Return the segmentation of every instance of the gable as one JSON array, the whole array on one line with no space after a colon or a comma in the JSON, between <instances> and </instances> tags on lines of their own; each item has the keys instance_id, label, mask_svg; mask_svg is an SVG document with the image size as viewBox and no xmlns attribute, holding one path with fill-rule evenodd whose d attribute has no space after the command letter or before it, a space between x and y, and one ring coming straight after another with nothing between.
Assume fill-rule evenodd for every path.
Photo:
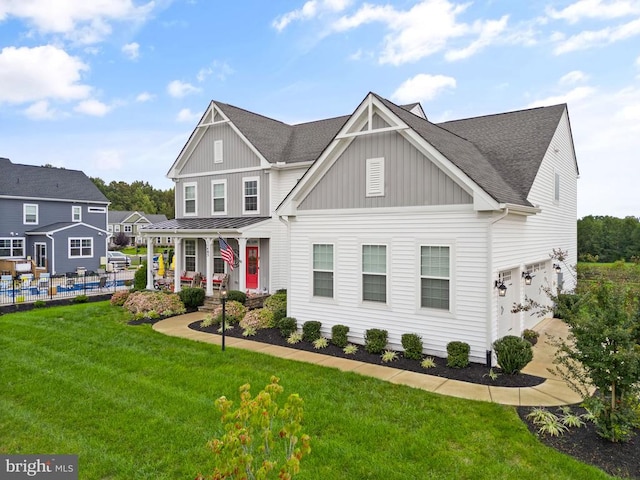
<instances>
[{"instance_id":1,"label":"gable","mask_svg":"<svg viewBox=\"0 0 640 480\"><path fill-rule=\"evenodd\" d=\"M298 208L302 210L423 206L470 204L474 202L472 195L430 160L397 131L388 131L374 135L361 136L354 139L313 188L305 198L301 199ZM372 196L371 183L367 189L367 162L373 175L378 174L380 162L370 162L374 159L384 159L382 170L384 185L382 189L377 184ZM380 117L373 116L373 125L377 128L388 128L389 124ZM371 170L371 164L376 166L376 170ZM368 181L377 180L375 175Z\"/></svg>"}]
</instances>

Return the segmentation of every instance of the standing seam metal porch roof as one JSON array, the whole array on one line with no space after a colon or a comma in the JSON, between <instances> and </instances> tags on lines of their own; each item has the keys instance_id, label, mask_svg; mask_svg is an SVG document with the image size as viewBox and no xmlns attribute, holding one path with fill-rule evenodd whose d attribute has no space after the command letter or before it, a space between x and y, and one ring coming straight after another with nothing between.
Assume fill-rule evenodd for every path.
<instances>
[{"instance_id":1,"label":"standing seam metal porch roof","mask_svg":"<svg viewBox=\"0 0 640 480\"><path fill-rule=\"evenodd\" d=\"M149 225L139 231L147 233L180 231L223 230L238 230L264 221L271 220L271 217L218 217L210 218L185 218L168 220L157 224Z\"/></svg>"}]
</instances>

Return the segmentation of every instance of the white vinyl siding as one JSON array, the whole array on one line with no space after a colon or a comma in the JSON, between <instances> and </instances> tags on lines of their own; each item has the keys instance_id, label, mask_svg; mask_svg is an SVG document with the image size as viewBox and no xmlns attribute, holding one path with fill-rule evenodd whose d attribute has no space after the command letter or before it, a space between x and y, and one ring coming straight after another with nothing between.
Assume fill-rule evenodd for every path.
<instances>
[{"instance_id":1,"label":"white vinyl siding","mask_svg":"<svg viewBox=\"0 0 640 480\"><path fill-rule=\"evenodd\" d=\"M313 296L320 297L326 297L333 298L334 286L334 260L333 245L329 244L313 244Z\"/></svg>"},{"instance_id":2,"label":"white vinyl siding","mask_svg":"<svg viewBox=\"0 0 640 480\"><path fill-rule=\"evenodd\" d=\"M183 188L184 196L184 216L197 216L197 183L185 183Z\"/></svg>"},{"instance_id":3,"label":"white vinyl siding","mask_svg":"<svg viewBox=\"0 0 640 480\"><path fill-rule=\"evenodd\" d=\"M82 207L80 206L72 206L72 222L81 222L82 220Z\"/></svg>"},{"instance_id":4,"label":"white vinyl siding","mask_svg":"<svg viewBox=\"0 0 640 480\"><path fill-rule=\"evenodd\" d=\"M449 247L443 246L421 246L420 270L421 282L421 307L449 310L450 304L450 254Z\"/></svg>"},{"instance_id":5,"label":"white vinyl siding","mask_svg":"<svg viewBox=\"0 0 640 480\"><path fill-rule=\"evenodd\" d=\"M226 180L219 181L212 181L212 215L226 215L227 211L227 200L226 195L227 189Z\"/></svg>"},{"instance_id":6,"label":"white vinyl siding","mask_svg":"<svg viewBox=\"0 0 640 480\"><path fill-rule=\"evenodd\" d=\"M259 213L259 177L247 177L243 179L243 213Z\"/></svg>"},{"instance_id":7,"label":"white vinyl siding","mask_svg":"<svg viewBox=\"0 0 640 480\"><path fill-rule=\"evenodd\" d=\"M38 204L23 204L23 223L26 225L38 225Z\"/></svg>"},{"instance_id":8,"label":"white vinyl siding","mask_svg":"<svg viewBox=\"0 0 640 480\"><path fill-rule=\"evenodd\" d=\"M0 238L0 258L24 257L24 238Z\"/></svg>"},{"instance_id":9,"label":"white vinyl siding","mask_svg":"<svg viewBox=\"0 0 640 480\"><path fill-rule=\"evenodd\" d=\"M554 174L554 202L557 203L560 201L560 182L561 178L559 172L555 171Z\"/></svg>"},{"instance_id":10,"label":"white vinyl siding","mask_svg":"<svg viewBox=\"0 0 640 480\"><path fill-rule=\"evenodd\" d=\"M196 259L196 239L184 239L184 269L187 271L196 271Z\"/></svg>"},{"instance_id":11,"label":"white vinyl siding","mask_svg":"<svg viewBox=\"0 0 640 480\"><path fill-rule=\"evenodd\" d=\"M369 301L386 303L387 297L387 288L386 245L362 245L362 301Z\"/></svg>"},{"instance_id":12,"label":"white vinyl siding","mask_svg":"<svg viewBox=\"0 0 640 480\"><path fill-rule=\"evenodd\" d=\"M366 160L366 197L384 196L384 158L371 158Z\"/></svg>"},{"instance_id":13,"label":"white vinyl siding","mask_svg":"<svg viewBox=\"0 0 640 480\"><path fill-rule=\"evenodd\" d=\"M223 161L223 140L215 140L214 145L214 163L222 163Z\"/></svg>"},{"instance_id":14,"label":"white vinyl siding","mask_svg":"<svg viewBox=\"0 0 640 480\"><path fill-rule=\"evenodd\" d=\"M68 258L93 258L93 238L69 238L68 242Z\"/></svg>"}]
</instances>

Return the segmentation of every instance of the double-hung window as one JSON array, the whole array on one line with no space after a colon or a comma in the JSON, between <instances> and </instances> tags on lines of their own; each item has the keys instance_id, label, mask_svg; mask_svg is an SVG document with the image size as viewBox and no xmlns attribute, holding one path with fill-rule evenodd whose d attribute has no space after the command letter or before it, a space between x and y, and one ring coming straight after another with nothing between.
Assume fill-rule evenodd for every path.
<instances>
[{"instance_id":1,"label":"double-hung window","mask_svg":"<svg viewBox=\"0 0 640 480\"><path fill-rule=\"evenodd\" d=\"M226 215L226 180L212 181L212 215Z\"/></svg>"},{"instance_id":2,"label":"double-hung window","mask_svg":"<svg viewBox=\"0 0 640 480\"><path fill-rule=\"evenodd\" d=\"M334 286L334 248L332 244L313 244L313 295L317 297L324 297L333 298Z\"/></svg>"},{"instance_id":3,"label":"double-hung window","mask_svg":"<svg viewBox=\"0 0 640 480\"><path fill-rule=\"evenodd\" d=\"M450 248L446 246L421 246L420 270L421 284L421 307L438 309L449 310L450 306Z\"/></svg>"},{"instance_id":4,"label":"double-hung window","mask_svg":"<svg viewBox=\"0 0 640 480\"><path fill-rule=\"evenodd\" d=\"M196 271L196 239L184 239L184 255L185 265L184 267L186 271Z\"/></svg>"},{"instance_id":5,"label":"double-hung window","mask_svg":"<svg viewBox=\"0 0 640 480\"><path fill-rule=\"evenodd\" d=\"M259 213L259 181L258 177L252 177L248 178L243 178L243 213Z\"/></svg>"},{"instance_id":6,"label":"double-hung window","mask_svg":"<svg viewBox=\"0 0 640 480\"><path fill-rule=\"evenodd\" d=\"M362 245L362 297L363 301L369 301L386 303L387 297L387 270L386 245Z\"/></svg>"},{"instance_id":7,"label":"double-hung window","mask_svg":"<svg viewBox=\"0 0 640 480\"><path fill-rule=\"evenodd\" d=\"M69 238L69 251L68 258L89 258L93 257L93 238Z\"/></svg>"},{"instance_id":8,"label":"double-hung window","mask_svg":"<svg viewBox=\"0 0 640 480\"><path fill-rule=\"evenodd\" d=\"M196 200L197 190L197 184L193 183L185 183L183 192L184 194L184 216L193 216L197 215L197 204Z\"/></svg>"},{"instance_id":9,"label":"double-hung window","mask_svg":"<svg viewBox=\"0 0 640 480\"><path fill-rule=\"evenodd\" d=\"M38 225L38 204L23 204L23 223L26 225Z\"/></svg>"},{"instance_id":10,"label":"double-hung window","mask_svg":"<svg viewBox=\"0 0 640 480\"><path fill-rule=\"evenodd\" d=\"M72 206L72 222L81 222L82 220L82 207L80 206Z\"/></svg>"}]
</instances>

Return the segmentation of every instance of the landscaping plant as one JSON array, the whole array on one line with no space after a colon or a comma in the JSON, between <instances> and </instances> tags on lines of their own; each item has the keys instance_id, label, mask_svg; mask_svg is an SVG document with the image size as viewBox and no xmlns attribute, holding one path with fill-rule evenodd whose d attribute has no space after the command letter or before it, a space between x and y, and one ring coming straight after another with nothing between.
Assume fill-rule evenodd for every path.
<instances>
[{"instance_id":1,"label":"landscaping plant","mask_svg":"<svg viewBox=\"0 0 640 480\"><path fill-rule=\"evenodd\" d=\"M467 367L469 363L469 359L470 347L468 343L457 341L452 341L447 344L447 366L454 368L462 368Z\"/></svg>"},{"instance_id":2,"label":"landscaping plant","mask_svg":"<svg viewBox=\"0 0 640 480\"><path fill-rule=\"evenodd\" d=\"M264 302L264 308L266 308L272 312L274 316L274 321L278 322L277 321L287 316L287 297L286 290L279 290L279 291L267 298Z\"/></svg>"},{"instance_id":3,"label":"landscaping plant","mask_svg":"<svg viewBox=\"0 0 640 480\"><path fill-rule=\"evenodd\" d=\"M422 339L418 334L413 333L402 334L401 341L404 351L404 356L409 359L418 360L422 359L422 352L423 346Z\"/></svg>"},{"instance_id":4,"label":"landscaping plant","mask_svg":"<svg viewBox=\"0 0 640 480\"><path fill-rule=\"evenodd\" d=\"M160 316L168 316L185 313L185 308L178 295L147 291L145 292L134 292L130 294L123 306L127 310L133 314L135 319L150 318Z\"/></svg>"},{"instance_id":5,"label":"landscaping plant","mask_svg":"<svg viewBox=\"0 0 640 480\"><path fill-rule=\"evenodd\" d=\"M386 330L378 329L369 329L365 331L365 349L368 353L377 354L382 354L387 345L388 337L388 333Z\"/></svg>"},{"instance_id":6,"label":"landscaping plant","mask_svg":"<svg viewBox=\"0 0 640 480\"><path fill-rule=\"evenodd\" d=\"M295 318L289 317L284 317L277 321L276 322L276 326L280 331L282 337L287 338L293 333L297 331L297 322Z\"/></svg>"},{"instance_id":7,"label":"landscaping plant","mask_svg":"<svg viewBox=\"0 0 640 480\"><path fill-rule=\"evenodd\" d=\"M240 387L240 404L237 409L233 409L233 402L223 396L216 400L215 405L220 412L224 434L208 443L216 458L215 466L212 476L197 475L196 480L205 480L209 478L217 480L228 479L290 479L300 472L300 462L303 456L310 453L310 437L302 432L303 408L303 401L298 394L290 394L282 407L278 403L278 397L283 391L278 378L272 376L269 384L255 397L251 396L249 383Z\"/></svg>"},{"instance_id":8,"label":"landscaping plant","mask_svg":"<svg viewBox=\"0 0 640 480\"><path fill-rule=\"evenodd\" d=\"M180 290L178 294L183 303L187 309L196 309L204 304L205 298L205 289L198 287L186 287Z\"/></svg>"},{"instance_id":9,"label":"landscaping plant","mask_svg":"<svg viewBox=\"0 0 640 480\"><path fill-rule=\"evenodd\" d=\"M331 343L341 348L347 347L348 342L348 337L349 327L344 325L333 325L332 330Z\"/></svg>"},{"instance_id":10,"label":"landscaping plant","mask_svg":"<svg viewBox=\"0 0 640 480\"><path fill-rule=\"evenodd\" d=\"M317 321L308 321L303 324L302 331L303 338L305 341L312 342L316 340L321 337L321 322Z\"/></svg>"},{"instance_id":11,"label":"landscaping plant","mask_svg":"<svg viewBox=\"0 0 640 480\"><path fill-rule=\"evenodd\" d=\"M498 363L504 372L508 374L518 374L533 358L533 352L531 343L520 337L508 335L493 342L493 346L497 359Z\"/></svg>"}]
</instances>

